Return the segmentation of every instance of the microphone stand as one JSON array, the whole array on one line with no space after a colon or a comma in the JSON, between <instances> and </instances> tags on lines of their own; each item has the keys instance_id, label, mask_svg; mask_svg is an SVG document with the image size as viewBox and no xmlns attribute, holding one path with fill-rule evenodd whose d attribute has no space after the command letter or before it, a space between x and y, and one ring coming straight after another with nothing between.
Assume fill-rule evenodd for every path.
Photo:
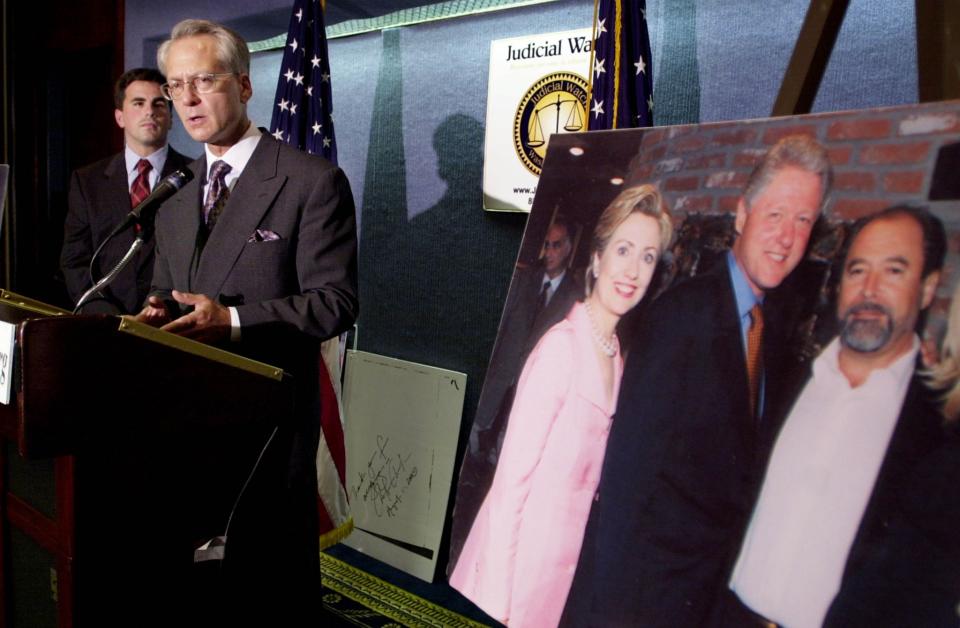
<instances>
[{"instance_id":1,"label":"microphone stand","mask_svg":"<svg viewBox=\"0 0 960 628\"><path fill-rule=\"evenodd\" d=\"M93 296L99 293L102 296L101 290L109 286L116 278L119 274L130 262L145 243L145 239L149 236L150 230L141 227L137 234L135 239L126 253L116 265L103 277L94 285L81 296L72 312L74 314L78 314L83 306L87 304ZM115 231L110 237L117 234Z\"/></svg>"},{"instance_id":2,"label":"microphone stand","mask_svg":"<svg viewBox=\"0 0 960 628\"><path fill-rule=\"evenodd\" d=\"M82 295L73 311L76 315L84 305L89 302L94 295L99 293L103 296L101 290L111 284L122 270L126 267L152 234L154 229L154 219L160 204L179 190L195 176L190 169L180 169L170 174L159 182L151 194L129 213L125 219L107 236L94 253L90 262L91 278L95 260L107 242L126 229L133 227L137 229L134 243L116 266Z\"/></svg>"}]
</instances>

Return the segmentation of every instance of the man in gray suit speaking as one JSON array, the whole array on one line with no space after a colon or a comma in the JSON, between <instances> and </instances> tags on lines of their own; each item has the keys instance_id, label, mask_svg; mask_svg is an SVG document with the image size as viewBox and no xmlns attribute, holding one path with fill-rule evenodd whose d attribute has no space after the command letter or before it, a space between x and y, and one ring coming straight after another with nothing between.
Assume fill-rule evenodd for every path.
<instances>
[{"instance_id":1,"label":"man in gray suit speaking","mask_svg":"<svg viewBox=\"0 0 960 628\"><path fill-rule=\"evenodd\" d=\"M265 451L252 486L247 487L231 528L222 569L229 596L242 605L254 604L244 591L272 600L305 601L307 591L319 592L319 543L317 527L317 483L315 459L319 436L319 350L321 342L350 328L358 313L355 211L349 184L342 171L329 162L279 142L250 122L246 108L252 94L247 43L231 29L204 20L185 20L177 24L158 51L158 64L169 80L163 87L191 138L204 144L204 156L191 165L195 178L162 206L156 225L156 260L152 292L137 319L171 332L224 348L281 367L294 376L295 416L276 418L277 431Z\"/></svg>"}]
</instances>

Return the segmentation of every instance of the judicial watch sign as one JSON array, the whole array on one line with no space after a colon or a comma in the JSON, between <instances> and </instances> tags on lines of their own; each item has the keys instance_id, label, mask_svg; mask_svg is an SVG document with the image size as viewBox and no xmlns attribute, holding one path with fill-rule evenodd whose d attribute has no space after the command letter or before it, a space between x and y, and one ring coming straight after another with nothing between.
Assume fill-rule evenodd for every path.
<instances>
[{"instance_id":1,"label":"judicial watch sign","mask_svg":"<svg viewBox=\"0 0 960 628\"><path fill-rule=\"evenodd\" d=\"M552 134L586 131L588 111L588 83L586 77L589 66L591 45L589 28L578 30L492 41L491 48L485 145L483 190L485 209L504 211L530 211L550 138Z\"/></svg>"},{"instance_id":2,"label":"judicial watch sign","mask_svg":"<svg viewBox=\"0 0 960 628\"><path fill-rule=\"evenodd\" d=\"M517 108L513 131L514 148L526 168L536 176L540 175L550 134L564 132L586 131L587 100L588 86L584 78L572 72L556 72L543 77L531 86Z\"/></svg>"}]
</instances>

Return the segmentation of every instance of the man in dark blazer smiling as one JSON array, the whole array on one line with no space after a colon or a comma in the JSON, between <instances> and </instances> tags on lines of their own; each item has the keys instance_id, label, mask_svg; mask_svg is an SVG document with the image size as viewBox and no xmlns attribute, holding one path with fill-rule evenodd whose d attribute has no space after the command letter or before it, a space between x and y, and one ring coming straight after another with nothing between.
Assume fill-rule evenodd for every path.
<instances>
[{"instance_id":1,"label":"man in dark blazer smiling","mask_svg":"<svg viewBox=\"0 0 960 628\"><path fill-rule=\"evenodd\" d=\"M305 154L257 129L247 117L246 104L252 95L247 44L234 31L204 20L183 20L158 50L158 63L169 79L164 87L191 138L204 143L205 156L192 165L196 178L165 204L158 217L154 289L138 319L168 331L225 348L279 366L292 374L295 387L294 417L277 417L278 430L269 445L264 465L275 471L278 457L288 468L284 479L277 483L279 474L258 469L263 485L248 488L227 540L223 567L231 600L246 607L255 602L243 593L257 591L256 599L307 600L297 592L319 593L319 541L316 506L317 486L315 459L319 435L319 349L321 342L348 329L358 314L355 211L349 185L343 172L320 157Z\"/></svg>"},{"instance_id":2,"label":"man in dark blazer smiling","mask_svg":"<svg viewBox=\"0 0 960 628\"><path fill-rule=\"evenodd\" d=\"M941 221L924 208L897 205L858 220L851 229L842 270L837 305L839 333L810 365L809 373L781 429L729 584L733 594L724 625L751 625L750 617L789 626L956 626L960 584L960 544L957 540L957 437L955 425L946 425L928 375L918 372L920 345L918 323L936 295L948 241Z\"/></svg>"}]
</instances>

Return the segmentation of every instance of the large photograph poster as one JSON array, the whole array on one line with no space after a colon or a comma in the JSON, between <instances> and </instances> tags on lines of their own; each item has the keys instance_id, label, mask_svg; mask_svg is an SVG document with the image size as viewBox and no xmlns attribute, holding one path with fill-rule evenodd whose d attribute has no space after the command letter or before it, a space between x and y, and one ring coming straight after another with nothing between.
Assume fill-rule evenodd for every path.
<instances>
[{"instance_id":1,"label":"large photograph poster","mask_svg":"<svg viewBox=\"0 0 960 628\"><path fill-rule=\"evenodd\" d=\"M960 215L960 104L934 104L753 121L562 135L553 138L532 209L459 479L448 572L452 585L498 621L516 625L749 625L758 620L790 625L955 625L960 589L960 449L956 435L960 411L960 311L954 312ZM667 228L660 214L669 213L674 238L661 252Z\"/></svg>"}]
</instances>

